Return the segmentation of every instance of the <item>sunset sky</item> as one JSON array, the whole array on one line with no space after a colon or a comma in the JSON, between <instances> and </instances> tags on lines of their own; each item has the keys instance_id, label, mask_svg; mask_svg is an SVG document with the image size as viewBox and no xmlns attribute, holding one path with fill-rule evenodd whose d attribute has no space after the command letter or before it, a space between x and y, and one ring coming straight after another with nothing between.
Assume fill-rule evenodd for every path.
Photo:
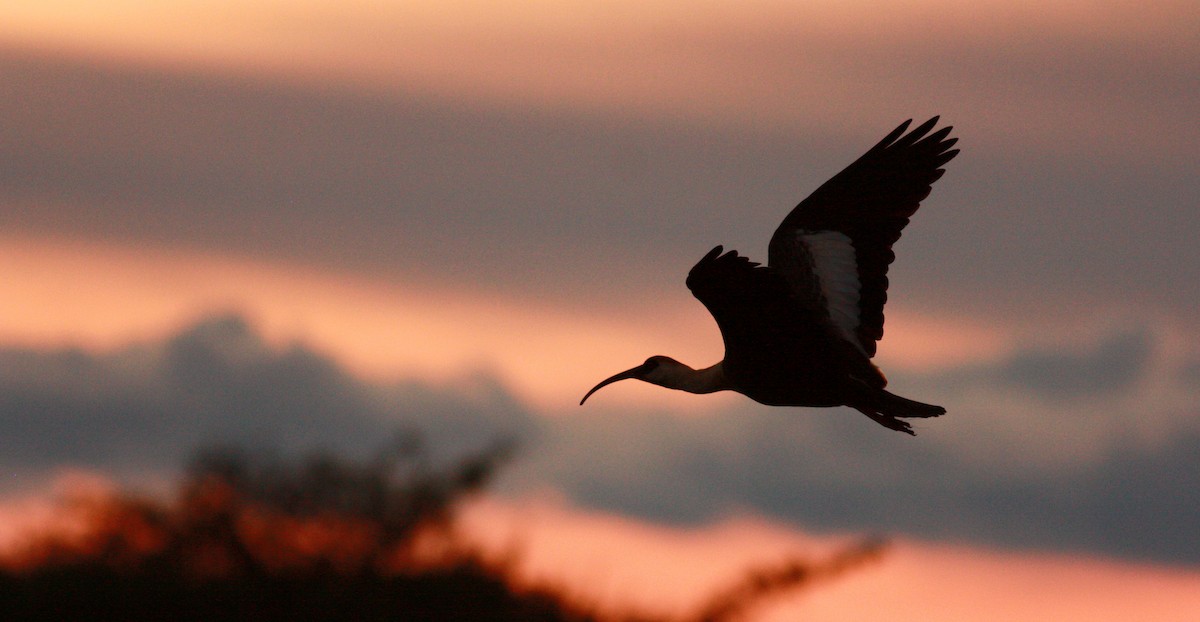
<instances>
[{"instance_id":1,"label":"sunset sky","mask_svg":"<svg viewBox=\"0 0 1200 622\"><path fill-rule=\"evenodd\" d=\"M904 618L957 619L978 602L998 619L1195 619L1200 602L1200 164L1200 14L1192 2L832 2L741 1L488 2L54 0L0 5L0 463L0 518L12 522L73 472L155 487L204 442L236 441L293 451L322 445L361 454L399 426L418 426L449 455L510 435L523 450L494 495L468 516L484 538L525 540L531 569L612 586L603 597L639 599L637 576L676 576L677 594L697 594L720 578L688 571L700 565L728 575L783 548L813 548L859 533L891 534L899 542L877 567L772 610L777 618L860 619L870 599ZM889 432L850 410L766 409L736 395L690 396L623 382L576 406L595 381L659 353L704 366L723 356L716 325L682 283L689 268L717 243L763 260L770 234L793 205L904 120L941 114L963 149L897 244L879 362L897 393L946 406L947 416L918 423L915 439ZM602 568L602 582L578 568Z\"/></svg>"}]
</instances>

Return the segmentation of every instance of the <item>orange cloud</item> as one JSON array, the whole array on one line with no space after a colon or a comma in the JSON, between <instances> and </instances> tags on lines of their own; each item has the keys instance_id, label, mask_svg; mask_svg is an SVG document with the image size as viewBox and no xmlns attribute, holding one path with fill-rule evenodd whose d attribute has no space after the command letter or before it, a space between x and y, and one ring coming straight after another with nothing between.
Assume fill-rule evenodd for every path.
<instances>
[{"instance_id":1,"label":"orange cloud","mask_svg":"<svg viewBox=\"0 0 1200 622\"><path fill-rule=\"evenodd\" d=\"M232 310L247 312L276 344L299 338L331 353L357 373L378 380L410 375L443 382L480 368L494 372L526 399L548 411L572 409L584 392L598 380L637 364L650 354L667 354L696 365L708 365L723 356L720 334L702 306L681 294L682 306L629 309L623 313L597 312L528 300L508 299L416 283L379 282L359 277L178 250L124 248L91 243L8 238L0 246L0 260L10 274L0 284L0 339L12 343L109 349L133 341L160 337L205 313ZM923 368L962 361L998 350L1005 339L1004 333L962 322L903 315L889 326L888 361L897 368ZM657 404L688 411L710 411L736 398L726 395L698 398L630 382L603 396L607 403Z\"/></svg>"},{"instance_id":2,"label":"orange cloud","mask_svg":"<svg viewBox=\"0 0 1200 622\"><path fill-rule=\"evenodd\" d=\"M1014 552L904 540L888 548L879 562L791 596L761 611L756 620L867 620L871 619L973 621L1049 620L1060 621L1192 620L1200 611L1200 571L1061 554ZM616 515L587 512L550 500L515 503L490 500L472 506L465 517L469 531L494 550L516 550L529 580L562 582L573 590L612 606L633 604L654 611L676 612L694 608L709 591L736 579L745 568L797 555L821 559L847 539L843 536L816 536L760 518L739 517L704 526L684 528L648 523Z\"/></svg>"},{"instance_id":3,"label":"orange cloud","mask_svg":"<svg viewBox=\"0 0 1200 622\"><path fill-rule=\"evenodd\" d=\"M1170 104L1136 98L1157 89L1121 88L1090 92L1109 83L1130 87L1147 76L1138 66L1153 66L1157 75L1187 80L1192 74L1197 16L1190 3L1066 2L1051 6L1030 2L955 3L936 0L913 2L707 2L501 3L480 1L379 3L370 1L223 2L126 0L102 3L56 0L0 8L0 37L28 45L64 47L145 60L197 63L354 82L362 86L496 102L657 115L765 129L819 129L835 123L893 120L897 109L979 116L974 133L1003 141L1016 125L1045 137L1043 148L1083 136L1108 142L1171 140L1190 117ZM1156 115L1140 115L1136 128L1114 127L1147 105L1163 105L1159 137L1146 136ZM1119 52L1096 76L1096 55L1116 48ZM1191 145L1186 132L1174 144Z\"/></svg>"}]
</instances>

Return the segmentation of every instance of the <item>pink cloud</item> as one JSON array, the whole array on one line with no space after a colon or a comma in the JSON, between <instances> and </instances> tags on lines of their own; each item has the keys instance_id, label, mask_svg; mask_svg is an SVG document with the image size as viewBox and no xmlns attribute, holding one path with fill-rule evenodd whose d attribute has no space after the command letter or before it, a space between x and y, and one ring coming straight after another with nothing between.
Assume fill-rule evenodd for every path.
<instances>
[{"instance_id":1,"label":"pink cloud","mask_svg":"<svg viewBox=\"0 0 1200 622\"><path fill-rule=\"evenodd\" d=\"M1116 2L1067 2L1050 6L1028 2L983 2L966 6L943 1L786 3L773 0L692 3L620 1L599 6L574 3L407 2L383 5L373 2L165 2L129 1L88 6L75 2L52 2L0 11L0 37L36 45L89 50L115 56L228 66L262 72L348 82L372 89L416 91L456 100L465 98L521 107L531 106L659 115L724 125L815 130L834 124L893 118L897 108L976 114L975 136L1006 142L1017 126L1049 148L1081 138L1107 146L1169 142L1178 147L1192 145L1186 106L1173 105L1154 84L1171 91L1194 75L1196 13L1187 2L1165 2L1147 6ZM1150 105L1159 112L1127 122Z\"/></svg>"},{"instance_id":2,"label":"pink cloud","mask_svg":"<svg viewBox=\"0 0 1200 622\"><path fill-rule=\"evenodd\" d=\"M230 309L248 313L276 345L298 338L330 353L356 373L375 380L416 377L445 383L479 368L497 374L524 399L549 412L573 408L585 390L603 378L655 354L667 354L695 364L708 364L722 358L722 339L707 312L681 286L657 308L627 305L598 311L458 290L419 281L396 282L194 252L39 239L6 238L0 248L0 261L10 268L10 277L0 281L0 298L22 303L0 306L0 340L39 346L64 345L103 349L163 336L205 313ZM884 351L897 368L927 368L988 354L1003 343L1004 332L963 321L904 314L895 334L913 334L885 342ZM638 404L711 412L737 398L726 394L701 399L634 383L604 397L607 404Z\"/></svg>"},{"instance_id":3,"label":"pink cloud","mask_svg":"<svg viewBox=\"0 0 1200 622\"><path fill-rule=\"evenodd\" d=\"M1200 571L1062 554L1002 551L961 545L902 540L887 548L881 561L766 606L752 619L773 621L870 619L979 621L1042 620L1124 621L1134 619L1183 622L1200 614ZM679 612L696 607L711 590L736 580L745 569L796 555L820 560L849 539L844 535L816 535L751 516L733 517L713 524L684 528L644 522L613 514L590 512L546 499L518 503L489 500L472 506L466 514L466 529L493 550L516 550L528 580L556 582L609 606L637 606L653 611Z\"/></svg>"}]
</instances>

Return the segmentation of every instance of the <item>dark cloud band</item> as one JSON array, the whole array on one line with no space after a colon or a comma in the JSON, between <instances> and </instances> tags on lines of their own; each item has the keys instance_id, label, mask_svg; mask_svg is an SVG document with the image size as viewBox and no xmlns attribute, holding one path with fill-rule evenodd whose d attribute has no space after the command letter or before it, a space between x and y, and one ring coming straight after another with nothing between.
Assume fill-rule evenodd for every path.
<instances>
[{"instance_id":1,"label":"dark cloud band","mask_svg":"<svg viewBox=\"0 0 1200 622\"><path fill-rule=\"evenodd\" d=\"M301 344L272 348L239 316L217 316L164 340L98 356L73 350L0 349L0 466L11 475L33 477L64 464L99 469L127 477L176 469L197 445L232 441L285 452L318 447L353 453L373 451L384 437L403 427L423 430L432 448L452 457L504 437L518 440L522 455L500 486L509 493L553 485L582 504L671 521L697 521L746 508L821 529L899 532L935 539L961 539L1023 547L1079 550L1182 563L1200 564L1194 528L1200 519L1200 426L1194 416L1178 416L1178 430L1167 443L1149 449L1133 435L1123 439L1119 420L1057 420L1048 412L1044 425L1109 425L1115 442L1107 453L1056 472L989 464L987 458L964 453L952 436L985 418L1014 417L1002 404L981 404L975 412L950 409L960 424L899 442L850 413L837 410L771 409L750 404L708 417L591 410L558 417L535 416L494 380L482 375L458 385L435 386L414 381L383 386L358 381L325 356ZM1053 400L1068 406L1079 383L1089 386L1144 362L1147 336L1136 331L1116 335L1087 359L1035 357L1038 367L1076 380ZM990 378L973 371L972 386L1005 386L1009 366L1000 366ZM1009 389L1038 397L1044 387L1017 383ZM970 442L982 449L988 438L976 437Z\"/></svg>"}]
</instances>

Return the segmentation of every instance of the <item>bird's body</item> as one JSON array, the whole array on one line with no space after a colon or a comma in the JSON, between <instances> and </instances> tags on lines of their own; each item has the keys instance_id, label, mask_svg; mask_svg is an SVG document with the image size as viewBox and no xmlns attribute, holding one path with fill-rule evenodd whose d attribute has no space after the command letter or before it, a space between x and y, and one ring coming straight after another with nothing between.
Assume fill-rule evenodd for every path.
<instances>
[{"instance_id":1,"label":"bird's body","mask_svg":"<svg viewBox=\"0 0 1200 622\"><path fill-rule=\"evenodd\" d=\"M930 134L937 121L936 117L905 135L910 122L905 122L855 162L812 193L785 218L769 242L767 267L718 246L702 258L689 273L686 285L709 310L719 326L727 350L721 363L698 371L667 357L653 356L642 365L604 380L584 397L613 382L630 377L695 394L731 389L764 404L776 406L851 406L888 428L912 434L911 426L896 418L937 416L945 412L943 408L902 398L884 390L886 379L870 360L883 333L883 306L886 299L887 269L894 258L891 247L943 171L940 167L956 155L947 127Z\"/></svg>"}]
</instances>

